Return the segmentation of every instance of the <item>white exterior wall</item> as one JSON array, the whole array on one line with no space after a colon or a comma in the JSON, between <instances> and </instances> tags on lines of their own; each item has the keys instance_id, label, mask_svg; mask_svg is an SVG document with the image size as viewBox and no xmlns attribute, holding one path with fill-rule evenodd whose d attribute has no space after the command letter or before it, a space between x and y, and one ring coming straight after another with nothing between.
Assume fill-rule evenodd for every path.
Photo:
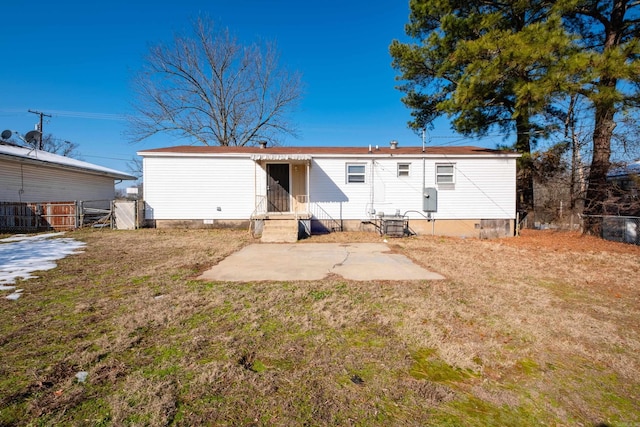
<instances>
[{"instance_id":1,"label":"white exterior wall","mask_svg":"<svg viewBox=\"0 0 640 427\"><path fill-rule=\"evenodd\" d=\"M365 164L366 172L370 172L371 160L339 158L341 159L325 158L313 158L311 165L309 179L310 203L318 203L333 219L364 219L371 203L371 190L368 179L365 183L346 183L346 164Z\"/></svg>"},{"instance_id":2,"label":"white exterior wall","mask_svg":"<svg viewBox=\"0 0 640 427\"><path fill-rule=\"evenodd\" d=\"M419 157L406 157L380 158L313 156L309 170L309 199L312 205L316 203L334 219L363 220L374 218L374 212L392 215L398 210L403 214L408 211L407 215L412 219L423 219L423 186L438 189L438 211L432 214L434 219L514 219L516 204L516 159L512 157L425 157L423 174L423 159ZM148 156L144 157L144 196L147 206L146 218L161 220L248 220L256 206L256 195L264 195L266 190L266 172L262 161L259 165L248 156ZM455 185L436 186L436 164L455 164ZM365 183L347 183L346 164L365 164ZM398 177L398 163L410 163L409 177Z\"/></svg>"},{"instance_id":3,"label":"white exterior wall","mask_svg":"<svg viewBox=\"0 0 640 427\"><path fill-rule=\"evenodd\" d=\"M144 177L144 198L147 208L145 217L148 219L165 220L249 219L255 205L256 178L264 173L250 158L182 157L145 157L143 161Z\"/></svg>"},{"instance_id":4,"label":"white exterior wall","mask_svg":"<svg viewBox=\"0 0 640 427\"><path fill-rule=\"evenodd\" d=\"M0 201L17 202L75 201L104 200L113 200L115 197L114 178L106 177L49 167L42 165L23 164L4 160L0 160Z\"/></svg>"},{"instance_id":5,"label":"white exterior wall","mask_svg":"<svg viewBox=\"0 0 640 427\"><path fill-rule=\"evenodd\" d=\"M435 185L435 167L438 162L434 162L428 173L427 187L438 187L438 212L434 214L434 218L445 219L516 219L516 159L502 158L475 159L466 158L450 161L455 164L455 185L451 188Z\"/></svg>"},{"instance_id":6,"label":"white exterior wall","mask_svg":"<svg viewBox=\"0 0 640 427\"><path fill-rule=\"evenodd\" d=\"M435 187L438 191L438 211L432 215L437 219L515 219L515 170L515 158L425 158L423 178L423 160L419 158L382 158L363 160L344 158L315 158L311 167L310 201L317 203L335 219L368 219L374 217L373 211L393 215L398 209L403 215L406 211L423 211L423 187ZM436 164L455 164L455 185L436 185ZM365 183L346 183L346 165L351 163L362 163L366 165ZM397 177L397 163L410 163L410 177ZM418 213L408 212L408 216L413 219L425 218Z\"/></svg>"}]
</instances>

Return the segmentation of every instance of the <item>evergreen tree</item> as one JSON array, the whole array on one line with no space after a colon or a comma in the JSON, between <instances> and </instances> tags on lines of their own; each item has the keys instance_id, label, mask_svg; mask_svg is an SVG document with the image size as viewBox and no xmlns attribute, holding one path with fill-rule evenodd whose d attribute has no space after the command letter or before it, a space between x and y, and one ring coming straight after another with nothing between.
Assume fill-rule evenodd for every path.
<instances>
[{"instance_id":1,"label":"evergreen tree","mask_svg":"<svg viewBox=\"0 0 640 427\"><path fill-rule=\"evenodd\" d=\"M611 144L617 120L639 106L640 97L639 86L640 82L640 45L639 40L640 4L634 0L565 0L557 4L563 9L568 29L578 37L576 44L581 50L582 57L588 59L576 92L589 100L593 108L594 129L592 138L593 144L593 155L590 168L585 207L586 218L584 232L591 234L599 234L601 230L601 220L596 216L604 213L604 204L608 195L607 175L610 167Z\"/></svg>"},{"instance_id":2,"label":"evergreen tree","mask_svg":"<svg viewBox=\"0 0 640 427\"><path fill-rule=\"evenodd\" d=\"M398 78L404 82L399 88L406 94L402 101L412 110L413 121L409 125L417 129L427 126L438 116L447 115L451 118L453 128L461 134L483 136L495 127L508 134L516 133L515 147L522 155L518 176L519 210L531 211L533 207L533 178L530 170L532 145L549 131L540 120L553 95L565 84L566 80L560 77L570 73L563 59L572 47L569 38L563 30L561 18L546 1L530 1L512 0L496 2L478 0L462 1L411 0L410 22L405 32L420 43L409 44L393 41L390 48L394 67L402 73Z\"/></svg>"},{"instance_id":3,"label":"evergreen tree","mask_svg":"<svg viewBox=\"0 0 640 427\"><path fill-rule=\"evenodd\" d=\"M414 119L409 125L420 129L442 114L451 117L454 129L468 135L483 135L496 125L503 131L516 133L515 148L523 154L518 182L520 209L529 210L533 207L533 188L530 167L532 143L554 130L545 114L554 109L558 100L580 96L588 100L593 108L593 157L590 171L585 212L592 215L602 214L602 207L607 195L607 176L616 113L626 112L637 106L640 80L638 30L640 4L630 0L491 1L475 0L410 0L410 21L405 31L420 43L406 44L394 41L390 48L394 67L402 73L399 78L405 82L399 88L406 93L403 101L412 111ZM597 222L586 221L585 232L597 232Z\"/></svg>"}]
</instances>

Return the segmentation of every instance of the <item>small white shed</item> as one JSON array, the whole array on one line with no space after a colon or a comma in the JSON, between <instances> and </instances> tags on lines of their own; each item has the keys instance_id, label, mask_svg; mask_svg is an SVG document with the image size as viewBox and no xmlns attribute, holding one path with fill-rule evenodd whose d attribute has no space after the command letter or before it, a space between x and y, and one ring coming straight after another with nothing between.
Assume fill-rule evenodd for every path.
<instances>
[{"instance_id":1,"label":"small white shed","mask_svg":"<svg viewBox=\"0 0 640 427\"><path fill-rule=\"evenodd\" d=\"M39 202L88 200L113 200L115 196L115 182L123 180L133 180L137 178L126 173L67 157L29 148L0 144L0 202Z\"/></svg>"}]
</instances>

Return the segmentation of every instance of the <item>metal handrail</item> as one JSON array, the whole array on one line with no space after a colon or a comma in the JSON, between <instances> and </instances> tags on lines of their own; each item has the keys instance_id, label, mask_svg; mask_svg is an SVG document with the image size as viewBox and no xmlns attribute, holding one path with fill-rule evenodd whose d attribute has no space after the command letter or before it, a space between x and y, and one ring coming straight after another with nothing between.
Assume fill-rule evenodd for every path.
<instances>
[{"instance_id":1,"label":"metal handrail","mask_svg":"<svg viewBox=\"0 0 640 427\"><path fill-rule=\"evenodd\" d=\"M313 216L320 221L327 221L331 224L335 224L335 230L333 226L331 229L333 231L342 231L342 226L341 222L335 219L325 210L316 202L309 204L314 207L310 211Z\"/></svg>"},{"instance_id":2,"label":"metal handrail","mask_svg":"<svg viewBox=\"0 0 640 427\"><path fill-rule=\"evenodd\" d=\"M260 215L266 214L266 209L267 197L263 195L256 195L256 200L258 201L250 217L249 222L249 233L252 237L256 237L254 235L255 223L258 219L259 213L260 211Z\"/></svg>"},{"instance_id":3,"label":"metal handrail","mask_svg":"<svg viewBox=\"0 0 640 427\"><path fill-rule=\"evenodd\" d=\"M256 198L258 201L252 213L251 214L250 218L253 219L258 215L262 214L266 214L266 211L267 197L263 195L257 195Z\"/></svg>"}]
</instances>

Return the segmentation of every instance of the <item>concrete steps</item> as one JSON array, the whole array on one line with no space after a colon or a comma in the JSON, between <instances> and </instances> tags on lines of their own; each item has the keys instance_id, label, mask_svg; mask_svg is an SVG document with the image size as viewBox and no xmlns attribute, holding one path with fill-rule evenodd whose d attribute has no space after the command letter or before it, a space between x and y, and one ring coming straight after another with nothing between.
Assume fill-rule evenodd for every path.
<instances>
[{"instance_id":1,"label":"concrete steps","mask_svg":"<svg viewBox=\"0 0 640 427\"><path fill-rule=\"evenodd\" d=\"M267 243L294 243L298 241L299 233L299 225L297 219L278 218L280 219L265 219L262 232L261 241Z\"/></svg>"}]
</instances>

